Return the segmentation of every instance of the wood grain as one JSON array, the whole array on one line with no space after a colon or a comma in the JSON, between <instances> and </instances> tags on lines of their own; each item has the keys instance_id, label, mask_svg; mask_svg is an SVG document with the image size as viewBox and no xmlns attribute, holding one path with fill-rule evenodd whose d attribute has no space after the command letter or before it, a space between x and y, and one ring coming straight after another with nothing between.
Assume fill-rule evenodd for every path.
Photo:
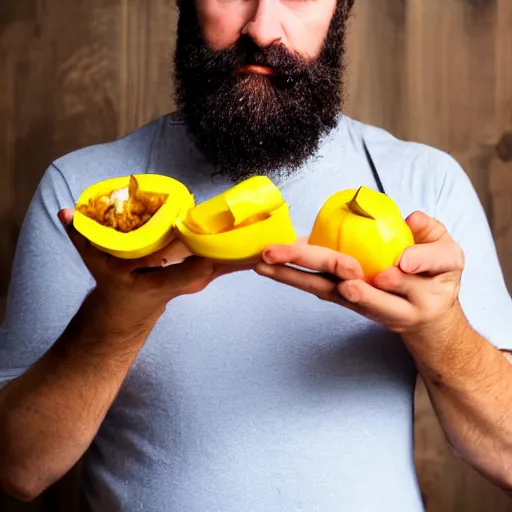
<instances>
[{"instance_id":1,"label":"wood grain","mask_svg":"<svg viewBox=\"0 0 512 512\"><path fill-rule=\"evenodd\" d=\"M121 45L119 86L121 102L120 111L119 134L127 133L163 113L172 109L173 102L172 67L172 54L176 33L176 13L175 0L148 1L144 0L121 0Z\"/></svg>"},{"instance_id":2,"label":"wood grain","mask_svg":"<svg viewBox=\"0 0 512 512\"><path fill-rule=\"evenodd\" d=\"M406 3L402 0L390 0L375 2L367 0L358 0L357 7L352 14L349 30L349 38L347 100L346 112L356 118L364 119L373 124L385 127L399 137L406 137L405 115L403 98L406 92L405 71L405 29Z\"/></svg>"},{"instance_id":3,"label":"wood grain","mask_svg":"<svg viewBox=\"0 0 512 512\"><path fill-rule=\"evenodd\" d=\"M489 216L507 282L512 286L512 145L505 142L500 154L497 148L499 142L512 129L512 4L509 0L480 2L445 0L382 1L377 9L371 0L358 0L350 40L352 55L350 85L355 90L349 99L348 112L363 121L382 126L404 138L433 145L452 154L468 173ZM417 471L428 512L482 511L512 512L511 500L450 453L424 387L420 380L416 395L415 430ZM393 106L400 113L398 121L394 112L383 112L382 103ZM400 16L392 17L398 7ZM371 84L360 86L367 79ZM396 49L397 41L404 46Z\"/></svg>"},{"instance_id":4,"label":"wood grain","mask_svg":"<svg viewBox=\"0 0 512 512\"><path fill-rule=\"evenodd\" d=\"M496 84L495 105L496 118L494 136L496 147L490 169L490 188L492 196L492 206L490 213L496 243L509 288L512 294L512 64L512 2L508 0L498 0L498 15L495 39L495 62Z\"/></svg>"},{"instance_id":5,"label":"wood grain","mask_svg":"<svg viewBox=\"0 0 512 512\"><path fill-rule=\"evenodd\" d=\"M17 235L29 200L44 170L53 159L75 149L119 137L172 108L171 52L174 46L176 13L174 0L21 0L0 2L0 313L1 317ZM476 188L490 220L507 283L512 290L512 0L358 0L350 24L346 111L356 119L383 127L398 137L430 144L451 153L465 169ZM416 392L415 440L418 476L429 512L512 512L512 504L505 495L450 454L421 381ZM74 471L33 505L21 505L0 496L0 511L75 511L78 472Z\"/></svg>"}]
</instances>

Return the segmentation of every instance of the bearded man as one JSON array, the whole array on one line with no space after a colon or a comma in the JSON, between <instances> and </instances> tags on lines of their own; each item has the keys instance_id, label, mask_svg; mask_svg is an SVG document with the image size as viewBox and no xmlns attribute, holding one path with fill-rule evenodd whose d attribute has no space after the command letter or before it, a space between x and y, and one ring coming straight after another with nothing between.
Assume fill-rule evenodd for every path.
<instances>
[{"instance_id":1,"label":"bearded man","mask_svg":"<svg viewBox=\"0 0 512 512\"><path fill-rule=\"evenodd\" d=\"M93 511L246 512L423 511L413 460L413 395L417 372L423 377L453 452L504 489L512 488L512 370L506 350L512 348L512 307L484 211L466 174L451 157L433 148L398 140L383 130L357 122L343 114L346 24L353 2L345 0L181 0L175 64L177 110L115 141L83 149L56 160L43 176L25 218L14 263L6 317L0 335L0 481L4 490L30 501L83 458L83 495L86 508ZM417 242L405 252L397 265L366 283L358 262L341 253L301 242L266 248L259 263L251 267L222 266L187 253L177 241L146 260L115 260L91 246L72 226L73 208L82 190L100 180L141 172L165 174L184 182L200 203L252 175L271 176L290 206L296 232L307 237L322 203L335 191L363 186L386 192L397 202ZM140 273L141 266L162 268Z\"/></svg>"}]
</instances>

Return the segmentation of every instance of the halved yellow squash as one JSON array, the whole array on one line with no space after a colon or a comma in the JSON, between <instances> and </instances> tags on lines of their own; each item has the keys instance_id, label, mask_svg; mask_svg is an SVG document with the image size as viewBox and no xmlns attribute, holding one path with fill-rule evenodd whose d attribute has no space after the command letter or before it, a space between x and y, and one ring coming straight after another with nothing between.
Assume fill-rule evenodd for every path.
<instances>
[{"instance_id":1,"label":"halved yellow squash","mask_svg":"<svg viewBox=\"0 0 512 512\"><path fill-rule=\"evenodd\" d=\"M177 219L186 216L187 212L195 206L194 198L185 185L173 178L156 174L140 174L104 180L85 189L76 203L73 222L75 228L97 248L118 258L129 259L144 257L162 248L172 241L176 234L174 228Z\"/></svg>"},{"instance_id":2,"label":"halved yellow squash","mask_svg":"<svg viewBox=\"0 0 512 512\"><path fill-rule=\"evenodd\" d=\"M267 176L256 176L245 180L224 192L198 205L189 211L185 217L176 219L176 226L180 233L180 238L193 254L224 263L250 263L258 261L263 250L271 244L290 244L295 242L297 238L289 213L289 206L285 202L280 191Z\"/></svg>"}]
</instances>

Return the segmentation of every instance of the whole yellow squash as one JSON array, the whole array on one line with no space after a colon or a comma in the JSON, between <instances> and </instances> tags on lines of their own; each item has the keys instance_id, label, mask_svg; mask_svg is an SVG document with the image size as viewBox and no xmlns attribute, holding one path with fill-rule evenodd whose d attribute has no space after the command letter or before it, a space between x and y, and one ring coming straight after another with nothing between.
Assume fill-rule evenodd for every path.
<instances>
[{"instance_id":1,"label":"whole yellow squash","mask_svg":"<svg viewBox=\"0 0 512 512\"><path fill-rule=\"evenodd\" d=\"M363 270L366 280L370 281L379 273L399 263L401 256L406 248L414 244L413 234L403 218L397 205L391 198L384 194L363 186L358 189L344 190L334 194L327 200L317 215L308 243L313 245L326 247L351 256L359 262Z\"/></svg>"}]
</instances>

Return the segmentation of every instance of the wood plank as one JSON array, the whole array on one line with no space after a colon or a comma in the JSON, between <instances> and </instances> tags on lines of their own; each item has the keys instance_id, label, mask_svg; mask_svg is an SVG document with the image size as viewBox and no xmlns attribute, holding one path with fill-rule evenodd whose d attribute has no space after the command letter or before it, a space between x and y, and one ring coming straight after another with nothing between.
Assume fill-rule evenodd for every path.
<instances>
[{"instance_id":1,"label":"wood plank","mask_svg":"<svg viewBox=\"0 0 512 512\"><path fill-rule=\"evenodd\" d=\"M176 26L174 0L91 0L87 2L64 0L21 0L17 2L0 2L0 118L0 219L0 297L4 296L17 232L32 193L49 161L74 149L113 138L127 132L172 108L171 54ZM349 72L347 113L358 119L382 127L403 138L431 144L450 152L468 172L488 213L508 283L512 286L512 163L506 159L507 149L496 147L512 129L512 8L511 0L358 0L349 28ZM450 454L423 386L418 386L416 410L416 464L429 512L449 512L512 511L510 501L498 490ZM46 494L46 509L72 512L76 472ZM12 499L7 507L0 497L0 510L14 511ZM32 506L22 506L21 510L39 510L41 501Z\"/></svg>"},{"instance_id":2,"label":"wood plank","mask_svg":"<svg viewBox=\"0 0 512 512\"><path fill-rule=\"evenodd\" d=\"M14 85L12 79L12 61L8 52L2 51L0 55L0 77L6 77L0 80L0 118L2 122L0 126L0 243L1 249L0 254L0 295L7 290L10 274L11 261L15 248L15 236L12 231L14 198L12 194L13 186L13 176L14 172L13 163L14 128L15 120L13 105Z\"/></svg>"},{"instance_id":3,"label":"wood plank","mask_svg":"<svg viewBox=\"0 0 512 512\"><path fill-rule=\"evenodd\" d=\"M17 2L0 2L0 115L6 122L0 124L0 195L0 232L0 295L3 305L8 283L15 241L28 204L43 173L52 160L77 148L115 138L117 134L119 76L117 60L119 53L119 0L90 0L86 2L25 0ZM76 488L71 485L75 481L76 473L72 473L61 483L32 504L22 504L4 495L0 495L0 509L12 512L38 512L44 510L74 512ZM57 492L65 485L67 496Z\"/></svg>"},{"instance_id":4,"label":"wood plank","mask_svg":"<svg viewBox=\"0 0 512 512\"><path fill-rule=\"evenodd\" d=\"M496 101L495 93L497 80L496 69L497 61L504 68L507 61L495 56L495 40L499 16L497 2L458 2L410 0L407 5L406 44L407 88L407 138L436 146L449 152L461 163L471 179L489 215L496 209L491 192L490 177L495 158L495 135L500 102ZM424 387L420 385L417 392L415 423L416 451L415 457L418 474L428 511L459 511L476 512L481 510L506 511L512 510L510 500L499 490L473 471L468 466L451 455ZM512 254L512 246L502 248L501 255Z\"/></svg>"},{"instance_id":5,"label":"wood plank","mask_svg":"<svg viewBox=\"0 0 512 512\"><path fill-rule=\"evenodd\" d=\"M345 111L348 115L367 123L385 127L399 137L405 137L404 114L405 69L404 65L405 53L404 45L405 31L405 2L401 0L391 0L375 2L374 0L357 0L350 22L348 36L347 102ZM386 47L386 52L381 51Z\"/></svg>"},{"instance_id":6,"label":"wood plank","mask_svg":"<svg viewBox=\"0 0 512 512\"><path fill-rule=\"evenodd\" d=\"M496 46L495 59L496 86L495 105L496 115L495 140L497 145L497 149L493 156L490 176L492 203L491 221L498 251L510 292L512 293L512 68L510 64L512 60L512 2L508 0L499 0L498 25L495 42Z\"/></svg>"},{"instance_id":7,"label":"wood plank","mask_svg":"<svg viewBox=\"0 0 512 512\"><path fill-rule=\"evenodd\" d=\"M419 480L425 503L428 512L481 512L485 511L494 512L512 512L512 501L499 489L491 484L462 461L453 456L449 449L443 432L437 421L431 406L425 387L420 379L416 393L415 434L415 456Z\"/></svg>"},{"instance_id":8,"label":"wood plank","mask_svg":"<svg viewBox=\"0 0 512 512\"><path fill-rule=\"evenodd\" d=\"M172 68L171 53L174 47L176 32L176 11L175 0L121 0L122 17L120 82L121 86L121 98L119 128L119 134L124 134L171 110L173 105Z\"/></svg>"},{"instance_id":9,"label":"wood plank","mask_svg":"<svg viewBox=\"0 0 512 512\"><path fill-rule=\"evenodd\" d=\"M23 3L3 2L0 6L0 117L1 121L0 126L0 298L0 322L3 317L5 306L5 292L9 283L11 261L14 252L17 233L14 227L14 210L15 198L12 193L14 186L14 152L16 116L14 106L15 85L14 76L15 54L23 48L25 38L31 34L33 14L28 7L35 7L27 2ZM43 503L41 499L29 504L23 504L0 492L0 509L9 512L43 512Z\"/></svg>"}]
</instances>

